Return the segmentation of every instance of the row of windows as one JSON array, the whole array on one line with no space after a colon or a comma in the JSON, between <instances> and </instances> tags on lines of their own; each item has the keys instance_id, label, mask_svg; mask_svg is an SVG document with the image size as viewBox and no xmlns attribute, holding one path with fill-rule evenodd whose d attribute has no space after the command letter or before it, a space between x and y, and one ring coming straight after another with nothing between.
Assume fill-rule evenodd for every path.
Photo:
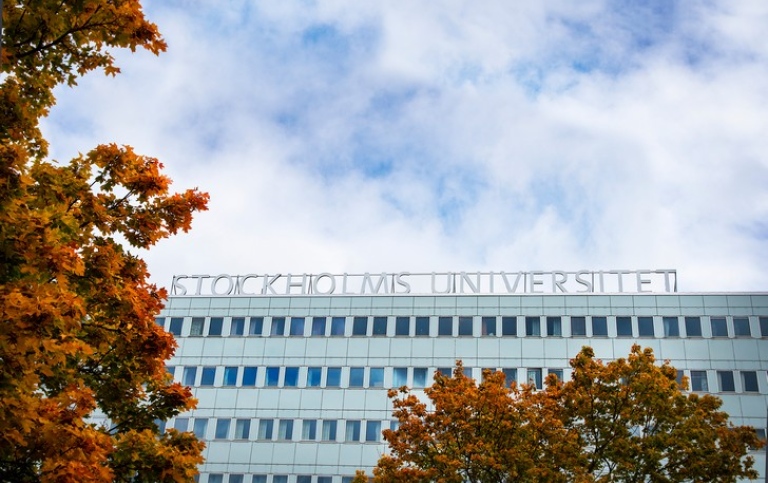
<instances>
[{"instance_id":1,"label":"row of windows","mask_svg":"<svg viewBox=\"0 0 768 483\"><path fill-rule=\"evenodd\" d=\"M252 475L234 474L211 473L207 475L199 475L204 478L207 476L206 483L335 483L339 481L342 483L350 483L355 479L351 476L342 477L340 479L329 476L299 475L272 475L256 474ZM203 483L202 479L197 477L194 481Z\"/></svg>"},{"instance_id":2,"label":"row of windows","mask_svg":"<svg viewBox=\"0 0 768 483\"><path fill-rule=\"evenodd\" d=\"M343 420L329 419L325 420L311 419L268 419L196 418L178 417L173 422L173 428L181 432L191 431L200 440L243 440L276 441L314 441L337 442L382 442L382 420ZM165 424L159 423L161 433L165 431ZM394 428L397 422L391 422Z\"/></svg>"},{"instance_id":3,"label":"row of windows","mask_svg":"<svg viewBox=\"0 0 768 483\"><path fill-rule=\"evenodd\" d=\"M268 367L252 366L240 367L236 366L220 367L211 366L202 368L194 367L183 367L182 384L189 386L258 387L283 387L368 388L401 387L424 388L430 383L435 373L452 374L453 369L449 367L431 369L424 367L290 367L272 366ZM736 392L735 377L741 377L741 392L759 392L757 371L722 371L690 370L690 390L700 392L710 392L710 386L714 387L711 392ZM526 368L520 369L525 377L523 381L542 389L545 374L555 374L560 381L564 379L564 370L557 368ZM504 373L507 386L518 379L518 368L492 368ZM475 377L485 372L479 368L463 367L464 373L467 377ZM709 384L711 372L717 382L717 386ZM678 369L678 380L681 381L685 372ZM215 378L219 369L223 377L220 381ZM174 373L176 368L169 366L169 372ZM196 378L200 371L200 381Z\"/></svg>"},{"instance_id":4,"label":"row of windows","mask_svg":"<svg viewBox=\"0 0 768 483\"><path fill-rule=\"evenodd\" d=\"M313 337L376 336L411 336L415 337L446 336L470 337L475 336L497 336L560 337L565 336L608 337L610 322L612 331L617 337L704 337L703 325L708 322L706 335L713 337L753 337L753 331L749 317L739 317L617 316L613 317L597 316L588 317L578 316L565 317L557 316L485 316L479 317L465 316L415 317L358 316L354 317L271 317L266 322L264 317L230 317L228 336ZM191 317L188 336L223 336L225 317ZM182 336L185 321L184 317L171 317L168 331L176 336ZM760 337L768 337L768 317L757 317ZM157 318L157 324L164 326L165 318Z\"/></svg>"}]
</instances>

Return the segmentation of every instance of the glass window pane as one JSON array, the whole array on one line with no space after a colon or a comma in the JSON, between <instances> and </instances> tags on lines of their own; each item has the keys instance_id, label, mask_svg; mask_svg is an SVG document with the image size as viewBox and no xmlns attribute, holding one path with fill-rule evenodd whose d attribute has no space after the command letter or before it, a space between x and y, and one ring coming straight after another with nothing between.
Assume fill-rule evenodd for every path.
<instances>
[{"instance_id":1,"label":"glass window pane","mask_svg":"<svg viewBox=\"0 0 768 483\"><path fill-rule=\"evenodd\" d=\"M439 317L438 322L438 336L453 336L453 317Z\"/></svg>"},{"instance_id":2,"label":"glass window pane","mask_svg":"<svg viewBox=\"0 0 768 483\"><path fill-rule=\"evenodd\" d=\"M221 336L222 333L223 319L222 317L211 317L210 319L208 335L211 336Z\"/></svg>"},{"instance_id":3,"label":"glass window pane","mask_svg":"<svg viewBox=\"0 0 768 483\"><path fill-rule=\"evenodd\" d=\"M325 336L327 320L326 317L314 317L312 325L312 336Z\"/></svg>"},{"instance_id":4,"label":"glass window pane","mask_svg":"<svg viewBox=\"0 0 768 483\"><path fill-rule=\"evenodd\" d=\"M196 375L197 367L184 367L183 378L182 384L186 386L194 386L196 381Z\"/></svg>"},{"instance_id":5,"label":"glass window pane","mask_svg":"<svg viewBox=\"0 0 768 483\"><path fill-rule=\"evenodd\" d=\"M706 371L695 371L691 370L691 391L704 392L708 391L708 384Z\"/></svg>"},{"instance_id":6,"label":"glass window pane","mask_svg":"<svg viewBox=\"0 0 768 483\"><path fill-rule=\"evenodd\" d=\"M250 317L249 330L248 334L252 336L261 336L263 332L263 317Z\"/></svg>"},{"instance_id":7,"label":"glass window pane","mask_svg":"<svg viewBox=\"0 0 768 483\"><path fill-rule=\"evenodd\" d=\"M373 317L373 325L372 336L385 336L387 331L387 321L388 321L387 317Z\"/></svg>"},{"instance_id":8,"label":"glass window pane","mask_svg":"<svg viewBox=\"0 0 768 483\"><path fill-rule=\"evenodd\" d=\"M285 317L273 317L271 323L271 327L270 336L285 336Z\"/></svg>"},{"instance_id":9,"label":"glass window pane","mask_svg":"<svg viewBox=\"0 0 768 483\"><path fill-rule=\"evenodd\" d=\"M349 387L363 387L364 383L364 367L350 367Z\"/></svg>"},{"instance_id":10,"label":"glass window pane","mask_svg":"<svg viewBox=\"0 0 768 483\"><path fill-rule=\"evenodd\" d=\"M298 385L298 381L299 367L286 367L285 370L284 383L284 387L295 387Z\"/></svg>"},{"instance_id":11,"label":"glass window pane","mask_svg":"<svg viewBox=\"0 0 768 483\"><path fill-rule=\"evenodd\" d=\"M321 384L322 368L318 367L309 367L307 371L307 387L320 387Z\"/></svg>"},{"instance_id":12,"label":"glass window pane","mask_svg":"<svg viewBox=\"0 0 768 483\"><path fill-rule=\"evenodd\" d=\"M665 337L679 337L679 324L678 317L663 317L662 322L663 320L664 332Z\"/></svg>"},{"instance_id":13,"label":"glass window pane","mask_svg":"<svg viewBox=\"0 0 768 483\"><path fill-rule=\"evenodd\" d=\"M361 422L358 420L348 420L346 423L345 441L350 442L355 442L360 441Z\"/></svg>"},{"instance_id":14,"label":"glass window pane","mask_svg":"<svg viewBox=\"0 0 768 483\"><path fill-rule=\"evenodd\" d=\"M181 432L187 432L189 427L189 418L176 418L174 422L174 429Z\"/></svg>"},{"instance_id":15,"label":"glass window pane","mask_svg":"<svg viewBox=\"0 0 768 483\"><path fill-rule=\"evenodd\" d=\"M308 475L297 475L296 478L296 483L311 483L312 476Z\"/></svg>"},{"instance_id":16,"label":"glass window pane","mask_svg":"<svg viewBox=\"0 0 768 483\"><path fill-rule=\"evenodd\" d=\"M317 429L317 420L304 420L302 424L302 439L305 440L312 441L316 440L317 434L316 435Z\"/></svg>"},{"instance_id":17,"label":"glass window pane","mask_svg":"<svg viewBox=\"0 0 768 483\"><path fill-rule=\"evenodd\" d=\"M290 322L290 336L304 336L304 331L305 319L302 317L291 317Z\"/></svg>"},{"instance_id":18,"label":"glass window pane","mask_svg":"<svg viewBox=\"0 0 768 483\"><path fill-rule=\"evenodd\" d=\"M231 420L229 419L219 418L221 419L217 419L215 433L215 439L227 439L228 437Z\"/></svg>"},{"instance_id":19,"label":"glass window pane","mask_svg":"<svg viewBox=\"0 0 768 483\"><path fill-rule=\"evenodd\" d=\"M548 369L548 374L553 374L556 376L559 381L563 381L563 369Z\"/></svg>"},{"instance_id":20,"label":"glass window pane","mask_svg":"<svg viewBox=\"0 0 768 483\"><path fill-rule=\"evenodd\" d=\"M169 332L175 336L180 336L181 334L183 323L183 318L171 318L171 324L170 322Z\"/></svg>"},{"instance_id":21,"label":"glass window pane","mask_svg":"<svg viewBox=\"0 0 768 483\"><path fill-rule=\"evenodd\" d=\"M272 483L288 483L288 476L286 475L273 475L273 478Z\"/></svg>"},{"instance_id":22,"label":"glass window pane","mask_svg":"<svg viewBox=\"0 0 768 483\"><path fill-rule=\"evenodd\" d=\"M632 337L633 333L632 332L632 328L631 317L616 317L617 335L619 337Z\"/></svg>"},{"instance_id":23,"label":"glass window pane","mask_svg":"<svg viewBox=\"0 0 768 483\"><path fill-rule=\"evenodd\" d=\"M238 375L239 367L225 367L224 371L224 375L223 386L235 386L237 383L237 379Z\"/></svg>"},{"instance_id":24,"label":"glass window pane","mask_svg":"<svg viewBox=\"0 0 768 483\"><path fill-rule=\"evenodd\" d=\"M241 336L244 334L245 322L245 317L232 317L230 325L230 336Z\"/></svg>"},{"instance_id":25,"label":"glass window pane","mask_svg":"<svg viewBox=\"0 0 768 483\"><path fill-rule=\"evenodd\" d=\"M721 392L731 392L735 391L735 386L734 379L732 371L717 371L718 379Z\"/></svg>"},{"instance_id":26,"label":"glass window pane","mask_svg":"<svg viewBox=\"0 0 768 483\"><path fill-rule=\"evenodd\" d=\"M289 420L283 419L279 421L278 436L278 440L291 440L293 436L293 420L287 419Z\"/></svg>"},{"instance_id":27,"label":"glass window pane","mask_svg":"<svg viewBox=\"0 0 768 483\"><path fill-rule=\"evenodd\" d=\"M413 368L413 388L423 388L426 386L427 374L427 368Z\"/></svg>"},{"instance_id":28,"label":"glass window pane","mask_svg":"<svg viewBox=\"0 0 768 483\"><path fill-rule=\"evenodd\" d=\"M366 433L365 440L369 442L375 442L380 441L381 437L381 421L366 421Z\"/></svg>"},{"instance_id":29,"label":"glass window pane","mask_svg":"<svg viewBox=\"0 0 768 483\"><path fill-rule=\"evenodd\" d=\"M761 333L761 337L768 337L768 317L759 317L759 324Z\"/></svg>"},{"instance_id":30,"label":"glass window pane","mask_svg":"<svg viewBox=\"0 0 768 483\"><path fill-rule=\"evenodd\" d=\"M513 316L503 316L502 319L502 336L517 336L517 318Z\"/></svg>"},{"instance_id":31,"label":"glass window pane","mask_svg":"<svg viewBox=\"0 0 768 483\"><path fill-rule=\"evenodd\" d=\"M416 317L415 322L415 336L429 336L429 317ZM768 335L768 332L765 333Z\"/></svg>"},{"instance_id":32,"label":"glass window pane","mask_svg":"<svg viewBox=\"0 0 768 483\"><path fill-rule=\"evenodd\" d=\"M190 331L190 336L202 336L203 334L204 318L200 317L193 317L192 319Z\"/></svg>"},{"instance_id":33,"label":"glass window pane","mask_svg":"<svg viewBox=\"0 0 768 483\"><path fill-rule=\"evenodd\" d=\"M193 432L198 439L205 439L206 435L208 419L206 418L195 418L193 426Z\"/></svg>"},{"instance_id":34,"label":"glass window pane","mask_svg":"<svg viewBox=\"0 0 768 483\"><path fill-rule=\"evenodd\" d=\"M244 483L244 475L240 474L230 474L229 477L228 483Z\"/></svg>"},{"instance_id":35,"label":"glass window pane","mask_svg":"<svg viewBox=\"0 0 768 483\"><path fill-rule=\"evenodd\" d=\"M473 336L473 317L459 317L459 321L458 334L460 336Z\"/></svg>"},{"instance_id":36,"label":"glass window pane","mask_svg":"<svg viewBox=\"0 0 768 483\"><path fill-rule=\"evenodd\" d=\"M593 336L608 336L607 329L607 321L606 317L592 317L592 322Z\"/></svg>"},{"instance_id":37,"label":"glass window pane","mask_svg":"<svg viewBox=\"0 0 768 483\"><path fill-rule=\"evenodd\" d=\"M208 483L223 483L223 474L213 473L208 475Z\"/></svg>"},{"instance_id":38,"label":"glass window pane","mask_svg":"<svg viewBox=\"0 0 768 483\"><path fill-rule=\"evenodd\" d=\"M322 439L324 441L336 441L337 437L337 420L323 420L322 432L323 430Z\"/></svg>"},{"instance_id":39,"label":"glass window pane","mask_svg":"<svg viewBox=\"0 0 768 483\"><path fill-rule=\"evenodd\" d=\"M352 336L363 336L367 335L367 331L368 319L367 317L354 317L353 322L353 329Z\"/></svg>"},{"instance_id":40,"label":"glass window pane","mask_svg":"<svg viewBox=\"0 0 768 483\"><path fill-rule=\"evenodd\" d=\"M554 337L562 337L562 330L561 317L547 317L547 335Z\"/></svg>"},{"instance_id":41,"label":"glass window pane","mask_svg":"<svg viewBox=\"0 0 768 483\"><path fill-rule=\"evenodd\" d=\"M702 333L700 317L685 317L686 333L688 337L701 337Z\"/></svg>"},{"instance_id":42,"label":"glass window pane","mask_svg":"<svg viewBox=\"0 0 768 483\"><path fill-rule=\"evenodd\" d=\"M517 379L517 369L515 368L503 368L502 371L504 373L505 377L505 386L508 387L512 384L511 383L516 381Z\"/></svg>"},{"instance_id":43,"label":"glass window pane","mask_svg":"<svg viewBox=\"0 0 768 483\"><path fill-rule=\"evenodd\" d=\"M327 367L327 372L326 387L340 387L341 381L341 367Z\"/></svg>"},{"instance_id":44,"label":"glass window pane","mask_svg":"<svg viewBox=\"0 0 768 483\"><path fill-rule=\"evenodd\" d=\"M202 369L201 386L214 386L216 368L214 367L205 367Z\"/></svg>"},{"instance_id":45,"label":"glass window pane","mask_svg":"<svg viewBox=\"0 0 768 483\"><path fill-rule=\"evenodd\" d=\"M346 317L333 317L331 323L331 336L345 336L345 327Z\"/></svg>"},{"instance_id":46,"label":"glass window pane","mask_svg":"<svg viewBox=\"0 0 768 483\"><path fill-rule=\"evenodd\" d=\"M539 389L543 388L542 379L542 369L538 368L532 368L527 371L528 380L528 384L532 385L536 388Z\"/></svg>"},{"instance_id":47,"label":"glass window pane","mask_svg":"<svg viewBox=\"0 0 768 483\"><path fill-rule=\"evenodd\" d=\"M738 337L741 336L751 336L751 330L749 320L747 317L733 317L734 331L734 335Z\"/></svg>"},{"instance_id":48,"label":"glass window pane","mask_svg":"<svg viewBox=\"0 0 768 483\"><path fill-rule=\"evenodd\" d=\"M449 377L453 377L453 372L452 368L437 368L436 371L437 372L441 373L444 376Z\"/></svg>"},{"instance_id":49,"label":"glass window pane","mask_svg":"<svg viewBox=\"0 0 768 483\"><path fill-rule=\"evenodd\" d=\"M272 440L274 420L269 419L260 419L259 424L258 439L263 440Z\"/></svg>"},{"instance_id":50,"label":"glass window pane","mask_svg":"<svg viewBox=\"0 0 768 483\"><path fill-rule=\"evenodd\" d=\"M541 336L540 317L530 316L525 317L526 331L526 336Z\"/></svg>"},{"instance_id":51,"label":"glass window pane","mask_svg":"<svg viewBox=\"0 0 768 483\"><path fill-rule=\"evenodd\" d=\"M250 439L250 429L251 419L237 419L235 429L235 439Z\"/></svg>"},{"instance_id":52,"label":"glass window pane","mask_svg":"<svg viewBox=\"0 0 768 483\"><path fill-rule=\"evenodd\" d=\"M586 336L586 317L571 317L571 336Z\"/></svg>"},{"instance_id":53,"label":"glass window pane","mask_svg":"<svg viewBox=\"0 0 768 483\"><path fill-rule=\"evenodd\" d=\"M743 390L746 392L758 392L758 388L757 373L754 371L741 371L742 376Z\"/></svg>"},{"instance_id":54,"label":"glass window pane","mask_svg":"<svg viewBox=\"0 0 768 483\"><path fill-rule=\"evenodd\" d=\"M496 317L492 317L486 316L487 317L482 317L481 322L481 331L483 336L496 336Z\"/></svg>"},{"instance_id":55,"label":"glass window pane","mask_svg":"<svg viewBox=\"0 0 768 483\"><path fill-rule=\"evenodd\" d=\"M253 476L252 483L267 483L267 475L254 474Z\"/></svg>"},{"instance_id":56,"label":"glass window pane","mask_svg":"<svg viewBox=\"0 0 768 483\"><path fill-rule=\"evenodd\" d=\"M393 387L398 388L408 385L407 377L407 373L408 369L404 367L393 368Z\"/></svg>"},{"instance_id":57,"label":"glass window pane","mask_svg":"<svg viewBox=\"0 0 768 483\"><path fill-rule=\"evenodd\" d=\"M638 317L638 332L640 337L654 337L655 335L653 317Z\"/></svg>"},{"instance_id":58,"label":"glass window pane","mask_svg":"<svg viewBox=\"0 0 768 483\"><path fill-rule=\"evenodd\" d=\"M369 387L374 388L378 387L379 388L383 387L384 373L384 368L370 368L369 379Z\"/></svg>"},{"instance_id":59,"label":"glass window pane","mask_svg":"<svg viewBox=\"0 0 768 483\"><path fill-rule=\"evenodd\" d=\"M728 335L726 320L724 317L713 317L710 319L711 323L712 337L727 337Z\"/></svg>"},{"instance_id":60,"label":"glass window pane","mask_svg":"<svg viewBox=\"0 0 768 483\"><path fill-rule=\"evenodd\" d=\"M397 317L396 319L395 336L406 336L410 335L410 317Z\"/></svg>"},{"instance_id":61,"label":"glass window pane","mask_svg":"<svg viewBox=\"0 0 768 483\"><path fill-rule=\"evenodd\" d=\"M256 385L257 367L251 367L244 367L243 375L242 386L247 387L252 387Z\"/></svg>"},{"instance_id":62,"label":"glass window pane","mask_svg":"<svg viewBox=\"0 0 768 483\"><path fill-rule=\"evenodd\" d=\"M265 385L268 387L277 387L279 383L279 377L280 367L266 367L266 376Z\"/></svg>"}]
</instances>

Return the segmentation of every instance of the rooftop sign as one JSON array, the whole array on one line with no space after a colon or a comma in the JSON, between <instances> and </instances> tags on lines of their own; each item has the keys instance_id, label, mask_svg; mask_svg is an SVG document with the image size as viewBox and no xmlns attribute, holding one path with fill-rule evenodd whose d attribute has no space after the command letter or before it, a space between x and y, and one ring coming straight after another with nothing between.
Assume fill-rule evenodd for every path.
<instances>
[{"instance_id":1,"label":"rooftop sign","mask_svg":"<svg viewBox=\"0 0 768 483\"><path fill-rule=\"evenodd\" d=\"M283 295L393 295L416 294L554 294L577 293L664 293L677 292L677 272L671 269L652 270L562 271L471 272L420 273L401 272L395 273L333 274L327 273L311 274L177 275L173 277L171 296L260 296Z\"/></svg>"}]
</instances>

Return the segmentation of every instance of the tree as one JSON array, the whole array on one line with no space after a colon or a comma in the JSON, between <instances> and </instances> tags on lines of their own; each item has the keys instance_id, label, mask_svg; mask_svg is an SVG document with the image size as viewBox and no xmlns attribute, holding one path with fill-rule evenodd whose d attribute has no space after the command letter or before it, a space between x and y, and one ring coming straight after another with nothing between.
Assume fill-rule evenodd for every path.
<instances>
[{"instance_id":1,"label":"tree","mask_svg":"<svg viewBox=\"0 0 768 483\"><path fill-rule=\"evenodd\" d=\"M101 145L65 164L47 159L47 144L39 129L39 121L55 104L53 89L59 84L75 85L78 77L99 67L112 76L118 72L108 49L118 47L145 48L157 54L166 47L155 26L146 20L137 0L7 1L3 3L3 45L0 63L0 237L0 429L0 481L93 481L190 481L197 472L203 446L192 434L160 430L158 423L195 406L189 389L171 381L163 365L176 348L174 338L154 322L167 292L148 282L147 265L130 250L149 248L159 240L190 228L193 212L206 209L207 194L194 190L171 194L170 179L162 174L160 161L114 144ZM91 418L98 410L107 417L108 425L96 425Z\"/></svg>"},{"instance_id":2,"label":"tree","mask_svg":"<svg viewBox=\"0 0 768 483\"><path fill-rule=\"evenodd\" d=\"M676 379L676 371L667 363L657 365L651 349L642 349L636 345L628 356L608 363L595 359L593 350L587 346L570 362L574 372L571 380L564 382L550 374L545 389L539 391L527 384L505 387L503 373L486 371L480 384L464 375L460 360L452 376L437 374L433 385L423 391L430 402L424 402L407 388L390 391L398 428L383 431L390 453L381 457L374 471L374 481L463 483L468 482L671 482L704 481L733 482L740 478L757 477L748 450L762 445L752 428L729 426L727 414L719 410L722 401L711 395L684 394ZM364 475L358 475L356 482L366 481Z\"/></svg>"}]
</instances>

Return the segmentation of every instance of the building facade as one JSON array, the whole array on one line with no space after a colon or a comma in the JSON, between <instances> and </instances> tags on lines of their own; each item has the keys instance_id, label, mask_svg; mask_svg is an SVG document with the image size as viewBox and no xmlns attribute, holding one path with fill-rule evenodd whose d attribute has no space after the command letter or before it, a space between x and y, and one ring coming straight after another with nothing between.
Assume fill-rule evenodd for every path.
<instances>
[{"instance_id":1,"label":"building facade","mask_svg":"<svg viewBox=\"0 0 768 483\"><path fill-rule=\"evenodd\" d=\"M585 344L593 347L597 356L605 360L626 356L635 342L653 349L659 359L667 359L690 380L690 391L716 393L734 423L750 425L765 435L768 394L768 294L745 293L703 294L667 292L657 293L392 294L172 295L157 322L176 336L179 346L168 367L176 380L192 388L198 408L165 423L170 427L194 432L207 443L199 483L344 483L350 481L358 468L369 473L387 447L380 434L392 424L387 389L407 385L416 389L430 385L435 371L450 371L457 359L461 359L468 374L477 379L485 368L504 371L509 381L534 382L539 388L549 372L567 380L570 374L569 361ZM755 452L756 468L765 469L764 452Z\"/></svg>"}]
</instances>

